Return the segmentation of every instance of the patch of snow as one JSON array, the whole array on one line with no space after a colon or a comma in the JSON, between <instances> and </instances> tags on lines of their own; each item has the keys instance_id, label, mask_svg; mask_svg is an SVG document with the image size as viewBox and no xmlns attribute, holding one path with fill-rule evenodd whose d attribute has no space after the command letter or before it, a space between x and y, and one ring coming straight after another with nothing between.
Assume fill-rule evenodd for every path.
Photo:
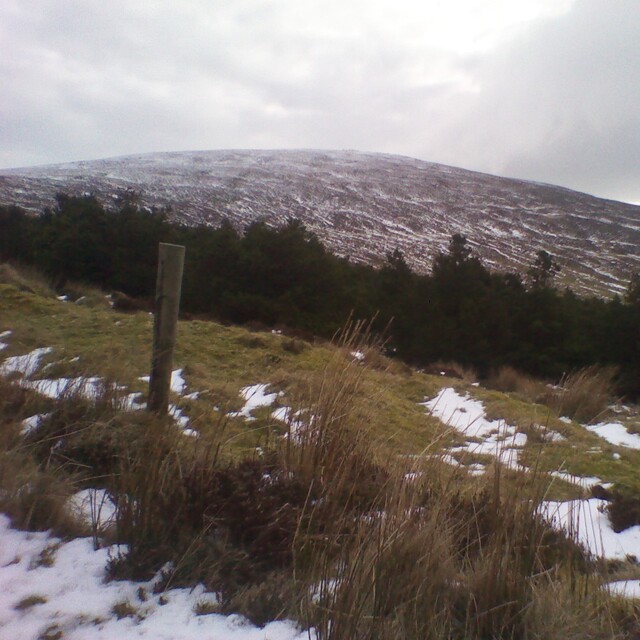
<instances>
[{"instance_id":1,"label":"patch of snow","mask_svg":"<svg viewBox=\"0 0 640 640\"><path fill-rule=\"evenodd\" d=\"M18 373L25 377L29 377L36 373L40 367L40 362L43 356L54 351L49 347L38 348L26 354L7 358L0 367L0 375L8 375L14 373Z\"/></svg>"},{"instance_id":2,"label":"patch of snow","mask_svg":"<svg viewBox=\"0 0 640 640\"><path fill-rule=\"evenodd\" d=\"M186 382L183 377L183 369L172 370L170 386L171 391L182 396L185 392L187 387Z\"/></svg>"},{"instance_id":3,"label":"patch of snow","mask_svg":"<svg viewBox=\"0 0 640 640\"><path fill-rule=\"evenodd\" d=\"M0 351L5 350L3 349L8 348L9 344L1 341L9 337L12 333L10 330L8 330L1 333L0 334Z\"/></svg>"},{"instance_id":4,"label":"patch of snow","mask_svg":"<svg viewBox=\"0 0 640 640\"><path fill-rule=\"evenodd\" d=\"M527 444L527 435L517 432L515 427L508 425L503 421L487 419L482 402L471 398L468 394L461 396L452 388L442 388L434 399L420 404L428 408L430 413L465 436L469 441L465 445L454 447L450 451L460 452L464 451L470 454L481 455L489 455L495 458L502 464L510 468L524 470L518 461L519 450Z\"/></svg>"},{"instance_id":5,"label":"patch of snow","mask_svg":"<svg viewBox=\"0 0 640 640\"><path fill-rule=\"evenodd\" d=\"M187 384L185 380L182 375L183 369L174 369L171 373L170 389L173 393L177 393L179 395L183 395L187 389ZM150 376L139 376L137 379L148 384L150 380Z\"/></svg>"},{"instance_id":6,"label":"patch of snow","mask_svg":"<svg viewBox=\"0 0 640 640\"><path fill-rule=\"evenodd\" d=\"M46 379L27 381L23 381L23 386L30 388L44 396L55 399L71 394L80 396L90 400L94 400L100 397L105 391L104 382L100 377L91 377L67 378L66 377L55 379Z\"/></svg>"},{"instance_id":7,"label":"patch of snow","mask_svg":"<svg viewBox=\"0 0 640 640\"><path fill-rule=\"evenodd\" d=\"M573 421L569 418L565 416L564 416L557 418L562 422L563 422L567 424L571 424L572 422Z\"/></svg>"},{"instance_id":8,"label":"patch of snow","mask_svg":"<svg viewBox=\"0 0 640 640\"><path fill-rule=\"evenodd\" d=\"M629 556L640 558L640 524L619 533L614 533L606 513L607 501L592 498L587 500L576 500L564 502L546 502L541 504L541 514L556 527L566 531L587 548L594 556L603 558L624 560Z\"/></svg>"},{"instance_id":9,"label":"patch of snow","mask_svg":"<svg viewBox=\"0 0 640 640\"><path fill-rule=\"evenodd\" d=\"M142 410L146 408L146 402L143 398L145 398L143 394L139 392L134 392L128 394L122 398L119 399L118 402L122 410L129 411L135 411Z\"/></svg>"},{"instance_id":10,"label":"patch of snow","mask_svg":"<svg viewBox=\"0 0 640 640\"><path fill-rule=\"evenodd\" d=\"M619 423L602 423L594 425L582 425L587 429L612 444L618 446L622 446L635 449L640 449L640 435L629 433L623 425Z\"/></svg>"},{"instance_id":11,"label":"patch of snow","mask_svg":"<svg viewBox=\"0 0 640 640\"><path fill-rule=\"evenodd\" d=\"M438 456L441 461L445 463L455 467L459 467L462 466L460 462L452 455L449 453L445 453L444 455Z\"/></svg>"},{"instance_id":12,"label":"patch of snow","mask_svg":"<svg viewBox=\"0 0 640 640\"><path fill-rule=\"evenodd\" d=\"M631 413L631 410L629 406L621 404L614 404L607 407L615 413ZM0 334L0 340L3 336L3 334Z\"/></svg>"},{"instance_id":13,"label":"patch of snow","mask_svg":"<svg viewBox=\"0 0 640 640\"><path fill-rule=\"evenodd\" d=\"M471 399L468 395L461 396L452 388L448 387L440 390L435 398L422 404L429 409L431 414L440 419L441 421L459 431L468 437L481 437L499 429L500 423L486 420L483 404L479 401Z\"/></svg>"},{"instance_id":14,"label":"patch of snow","mask_svg":"<svg viewBox=\"0 0 640 640\"><path fill-rule=\"evenodd\" d=\"M363 352L359 351L351 351L350 354L353 359L357 361L362 362L365 360L365 355Z\"/></svg>"},{"instance_id":15,"label":"patch of snow","mask_svg":"<svg viewBox=\"0 0 640 640\"><path fill-rule=\"evenodd\" d=\"M67 502L67 509L83 522L99 532L103 532L115 524L116 507L112 501L110 495L103 489L95 489L91 488L82 490L73 495Z\"/></svg>"},{"instance_id":16,"label":"patch of snow","mask_svg":"<svg viewBox=\"0 0 640 640\"><path fill-rule=\"evenodd\" d=\"M195 615L198 604L216 604L215 595L198 586L192 589L171 589L158 594L154 593L155 580L145 582L115 581L107 582L105 567L110 556L117 548L94 549L92 539L86 538L63 542L43 532L25 532L12 529L6 516L0 514L0 623L3 638L30 640L47 634L69 640L207 640L211 638L230 640L315 640L314 631L302 632L290 621L271 622L262 628L254 627L243 617L236 615ZM113 607L127 602L135 614L118 619ZM39 559L46 549L52 550L52 564L46 567ZM23 609L24 605L30 599L32 604Z\"/></svg>"},{"instance_id":17,"label":"patch of snow","mask_svg":"<svg viewBox=\"0 0 640 640\"><path fill-rule=\"evenodd\" d=\"M259 407L270 407L278 397L278 393L266 393L269 384L256 384L242 388L240 391L241 396L245 399L245 405L240 411L227 414L232 417L243 417L250 422L255 419L252 415L252 412Z\"/></svg>"},{"instance_id":18,"label":"patch of snow","mask_svg":"<svg viewBox=\"0 0 640 640\"><path fill-rule=\"evenodd\" d=\"M482 475L486 472L486 467L483 465L479 463L475 463L470 465L466 468L469 474L477 476Z\"/></svg>"},{"instance_id":19,"label":"patch of snow","mask_svg":"<svg viewBox=\"0 0 640 640\"><path fill-rule=\"evenodd\" d=\"M559 442L566 441L566 437L556 431L550 429L543 425L535 423L533 426L535 429L538 436L545 442Z\"/></svg>"},{"instance_id":20,"label":"patch of snow","mask_svg":"<svg viewBox=\"0 0 640 640\"><path fill-rule=\"evenodd\" d=\"M300 417L305 413L302 411L298 411L294 412L292 408L284 406L286 407L281 407L273 411L271 415L273 419L283 422L289 427L289 434L293 437L299 436L302 430L308 427L308 422L304 420Z\"/></svg>"},{"instance_id":21,"label":"patch of snow","mask_svg":"<svg viewBox=\"0 0 640 640\"><path fill-rule=\"evenodd\" d=\"M181 429L186 430L189 425L189 418L175 405L169 403L168 412L169 414L174 420Z\"/></svg>"},{"instance_id":22,"label":"patch of snow","mask_svg":"<svg viewBox=\"0 0 640 640\"><path fill-rule=\"evenodd\" d=\"M585 489L589 489L593 486L598 484L607 487L612 484L603 482L599 477L591 476L578 476L562 471L552 471L548 473L551 476L581 487Z\"/></svg>"},{"instance_id":23,"label":"patch of snow","mask_svg":"<svg viewBox=\"0 0 640 640\"><path fill-rule=\"evenodd\" d=\"M22 424L21 434L23 437L29 435L33 430L37 428L42 421L51 414L45 413L43 414L37 414L29 417L23 420L21 424Z\"/></svg>"}]
</instances>

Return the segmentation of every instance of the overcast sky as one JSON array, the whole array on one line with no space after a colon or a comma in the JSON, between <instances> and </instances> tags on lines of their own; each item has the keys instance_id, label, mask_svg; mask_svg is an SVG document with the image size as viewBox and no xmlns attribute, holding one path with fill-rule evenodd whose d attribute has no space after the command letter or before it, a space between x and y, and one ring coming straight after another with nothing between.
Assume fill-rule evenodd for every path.
<instances>
[{"instance_id":1,"label":"overcast sky","mask_svg":"<svg viewBox=\"0 0 640 640\"><path fill-rule=\"evenodd\" d=\"M0 167L5 168L158 151L243 148L305 148L352 149L400 154L482 171L562 185L604 197L640 203L640 0L1 0L0 5Z\"/></svg>"}]
</instances>

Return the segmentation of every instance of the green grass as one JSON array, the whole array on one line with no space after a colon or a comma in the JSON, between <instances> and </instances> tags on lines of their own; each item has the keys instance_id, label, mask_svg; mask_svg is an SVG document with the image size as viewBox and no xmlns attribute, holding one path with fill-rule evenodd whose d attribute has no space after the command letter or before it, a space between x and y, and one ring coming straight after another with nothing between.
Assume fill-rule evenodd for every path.
<instances>
[{"instance_id":1,"label":"green grass","mask_svg":"<svg viewBox=\"0 0 640 640\"><path fill-rule=\"evenodd\" d=\"M151 352L152 318L146 313L120 313L103 308L90 308L33 295L6 285L0 285L0 298L2 306L2 330L10 329L12 333L5 356L21 354L42 346L53 347L54 351L42 361L55 363L47 372L48 377L96 375L127 385L131 390L146 391L145 384L137 379L148 374ZM173 368L183 368L189 391L199 391L201 400L180 402L194 415L211 418L211 405L225 411L237 410L244 404L238 393L243 386L259 383L270 383L276 389L284 392L283 403L292 402L307 392L312 376L327 366L336 348L327 343L309 344L297 354L287 347L291 338L268 332L255 332L204 321L180 321ZM441 427L438 422L428 417L417 403L437 390L437 379L417 373L398 375L364 366L366 370L365 380L360 394L375 411L375 437L392 452L421 452ZM231 430L247 447L252 439L239 437L248 430L232 421ZM250 430L262 433L253 423Z\"/></svg>"}]
</instances>

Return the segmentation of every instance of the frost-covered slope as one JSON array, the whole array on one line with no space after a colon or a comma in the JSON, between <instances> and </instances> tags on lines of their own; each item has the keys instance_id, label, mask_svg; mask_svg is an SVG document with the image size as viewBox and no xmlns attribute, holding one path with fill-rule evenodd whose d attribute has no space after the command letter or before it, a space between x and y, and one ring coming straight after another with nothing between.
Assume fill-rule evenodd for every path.
<instances>
[{"instance_id":1,"label":"frost-covered slope","mask_svg":"<svg viewBox=\"0 0 640 640\"><path fill-rule=\"evenodd\" d=\"M342 151L216 151L153 154L0 172L0 203L15 203L37 212L51 203L56 192L93 192L106 201L128 189L135 191L146 206L171 206L174 218L190 223L218 223L224 216L240 227L260 217L275 225L293 216L302 219L334 252L373 264L398 247L416 269L427 270L435 252L445 249L452 233L464 233L488 265L524 272L540 248L555 254L563 265L561 282L583 293L621 292L634 271L640 271L640 207L601 199L557 187L496 177L403 157Z\"/></svg>"}]
</instances>

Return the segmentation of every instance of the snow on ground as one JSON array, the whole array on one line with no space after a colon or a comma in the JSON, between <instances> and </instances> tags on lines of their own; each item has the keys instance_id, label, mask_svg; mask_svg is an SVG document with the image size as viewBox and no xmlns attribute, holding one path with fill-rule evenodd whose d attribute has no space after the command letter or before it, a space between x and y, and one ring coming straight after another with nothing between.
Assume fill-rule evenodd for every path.
<instances>
[{"instance_id":1,"label":"snow on ground","mask_svg":"<svg viewBox=\"0 0 640 640\"><path fill-rule=\"evenodd\" d=\"M606 513L606 501L593 498L588 500L576 500L564 502L546 502L541 505L541 513L546 518L556 527L576 535L577 540L583 544L593 555L606 558L624 560L630 555L640 559L640 524L619 533L614 532L612 528Z\"/></svg>"},{"instance_id":2,"label":"snow on ground","mask_svg":"<svg viewBox=\"0 0 640 640\"><path fill-rule=\"evenodd\" d=\"M172 370L170 385L171 391L179 395L184 395L186 391L187 386L186 382L183 377L183 369Z\"/></svg>"},{"instance_id":3,"label":"snow on ground","mask_svg":"<svg viewBox=\"0 0 640 640\"><path fill-rule=\"evenodd\" d=\"M183 369L177 369L172 371L171 375L170 384L170 391L179 395L184 395L186 392L187 385L185 380L183 376ZM151 376L145 375L138 378L138 379L148 384Z\"/></svg>"},{"instance_id":4,"label":"snow on ground","mask_svg":"<svg viewBox=\"0 0 640 640\"><path fill-rule=\"evenodd\" d=\"M536 430L539 437L545 442L561 442L566 441L566 437L556 431L550 429L543 425L537 424L533 425Z\"/></svg>"},{"instance_id":5,"label":"snow on ground","mask_svg":"<svg viewBox=\"0 0 640 640\"><path fill-rule=\"evenodd\" d=\"M562 471L552 471L548 473L551 476L581 487L585 489L589 489L595 485L601 485L604 487L610 487L612 483L607 483L598 477L592 476L578 476Z\"/></svg>"},{"instance_id":6,"label":"snow on ground","mask_svg":"<svg viewBox=\"0 0 640 640\"><path fill-rule=\"evenodd\" d=\"M120 407L125 410L143 410L147 404L140 398L141 394L137 393L124 394L125 386L107 382L98 376L70 378L64 377L53 379L30 379L39 371L43 356L54 351L49 347L42 347L23 355L7 358L0 366L0 375L17 374L21 376L19 383L22 387L31 389L44 396L55 399L68 395L78 396L90 400L95 400L107 393L115 396ZM169 413L188 436L198 434L189 428L189 419L177 406L169 404ZM184 395L187 387L182 368L172 371L170 386L171 391L179 395ZM38 416L33 416L23 422L23 433L35 427L39 420ZM140 380L148 382L150 376L141 376ZM5 330L0 337L5 337L12 332Z\"/></svg>"},{"instance_id":7,"label":"snow on ground","mask_svg":"<svg viewBox=\"0 0 640 640\"><path fill-rule=\"evenodd\" d=\"M0 333L0 351L1 351L9 346L8 343L2 341L9 337L12 333L12 332L8 330Z\"/></svg>"},{"instance_id":8,"label":"snow on ground","mask_svg":"<svg viewBox=\"0 0 640 640\"><path fill-rule=\"evenodd\" d=\"M95 400L106 392L120 392L126 390L123 386L108 383L99 377L79 377L73 378L63 377L55 379L31 379L41 368L42 357L54 351L52 347L42 347L33 350L29 353L7 358L0 366L0 375L6 376L17 373L20 377L19 383L22 387L31 389L49 398L56 399L68 394L74 394L90 400ZM132 394L124 400L127 407L135 403L134 398L139 394ZM2 336L11 332L3 332Z\"/></svg>"},{"instance_id":9,"label":"snow on ground","mask_svg":"<svg viewBox=\"0 0 640 640\"><path fill-rule=\"evenodd\" d=\"M640 449L640 435L629 433L623 424L619 423L602 423L594 425L583 425L585 428L614 445L637 449Z\"/></svg>"},{"instance_id":10,"label":"snow on ground","mask_svg":"<svg viewBox=\"0 0 640 640\"><path fill-rule=\"evenodd\" d=\"M45 347L36 349L26 354L7 358L0 367L0 374L6 376L14 373L18 373L25 377L29 377L35 373L40 367L40 362L43 356L53 351L51 347Z\"/></svg>"},{"instance_id":11,"label":"snow on ground","mask_svg":"<svg viewBox=\"0 0 640 640\"><path fill-rule=\"evenodd\" d=\"M260 629L238 615L225 616L216 614L196 615L195 608L215 604L215 597L201 586L191 589L171 589L158 594L153 593L156 580L141 583L126 581L105 582L105 568L110 555L117 553L116 547L94 550L92 539L86 538L63 542L43 532L25 532L12 529L6 516L0 514L0 627L3 639L30 640L43 637L63 637L67 640L131 640L135 639L164 640L209 640L213 638L228 640L301 640L315 637L313 633L301 632L291 621L273 622Z\"/></svg>"},{"instance_id":12,"label":"snow on ground","mask_svg":"<svg viewBox=\"0 0 640 640\"><path fill-rule=\"evenodd\" d=\"M90 526L92 530L99 532L104 532L113 525L115 524L116 507L107 491L103 489L95 489L91 488L82 490L73 495L68 501L66 505L69 511L74 515L82 522Z\"/></svg>"},{"instance_id":13,"label":"snow on ground","mask_svg":"<svg viewBox=\"0 0 640 640\"><path fill-rule=\"evenodd\" d=\"M41 414L36 414L27 418L22 421L21 435L26 436L28 435L39 426L41 422L51 415L47 413Z\"/></svg>"},{"instance_id":14,"label":"snow on ground","mask_svg":"<svg viewBox=\"0 0 640 640\"><path fill-rule=\"evenodd\" d=\"M239 411L231 412L227 415L231 417L242 417L249 422L256 419L252 416L253 411L261 407L272 407L283 393L268 393L267 390L270 384L261 383L245 387L240 390L240 394L245 401L245 406ZM302 411L294 411L292 408L285 406L274 408L271 414L272 418L288 425L292 435L299 432L299 430L306 426L306 422L301 419Z\"/></svg>"},{"instance_id":15,"label":"snow on ground","mask_svg":"<svg viewBox=\"0 0 640 640\"><path fill-rule=\"evenodd\" d=\"M80 396L90 400L94 400L100 397L105 391L105 383L100 377L85 377L71 378L64 377L55 379L22 380L22 386L30 388L47 397L55 399L67 395Z\"/></svg>"},{"instance_id":16,"label":"snow on ground","mask_svg":"<svg viewBox=\"0 0 640 640\"><path fill-rule=\"evenodd\" d=\"M67 639L153 638L182 639L218 637L241 640L286 640L305 637L290 623L273 623L262 629L257 629L238 616L195 615L194 608L199 602L212 602L214 598L201 588L173 590L164 594L168 602L162 605L160 596L152 594L154 583L104 582L104 569L109 550L94 551L89 539L62 543L42 533L18 532L10 529L7 518L0 514L0 627L16 640L37 637L49 628L62 631ZM493 456L508 467L523 469L518 460L520 449L526 445L527 437L503 421L488 421L482 402L459 394L453 388L443 388L435 398L422 404L435 416L465 436L468 440L465 445L450 448L443 458L452 464L461 465L451 454L481 454ZM540 510L554 525L573 533L594 555L619 559L634 556L640 558L640 525L617 534L610 527L603 500L590 500L544 503ZM24 355L7 358L0 367L0 375L19 374L21 384L53 399L71 391L94 400L105 391L105 381L97 377L30 380L40 368L42 358L53 350L44 346ZM70 510L102 531L113 520L114 506L103 491L86 490L75 495L69 502ZM242 409L228 415L253 420L252 412L258 408L273 406L280 394L267 392L269 385L261 383L245 387L239 392L246 402ZM640 449L640 436L628 433L622 424L610 423L585 427L613 444ZM272 418L290 424L293 433L306 425L290 407L278 407L272 413ZM640 597L640 581L621 581L608 586L611 591L631 597ZM558 470L550 474L586 488L603 482L597 477L582 478ZM182 368L172 372L171 391L184 397L187 387ZM188 435L198 435L188 428L188 417L172 404L169 412ZM38 565L37 558L46 547L57 547L53 566ZM141 409L146 406L137 393L130 393L122 399L128 409ZM112 608L127 601L136 613L118 619ZM36 415L22 421L23 434L36 427L45 415ZM483 473L484 466L476 464L466 467L472 473ZM140 588L148 595L143 602L138 595ZM8 337L11 331L0 333L0 340ZM125 391L124 387L116 386L113 391ZM8 345L0 341L0 350Z\"/></svg>"},{"instance_id":17,"label":"snow on ground","mask_svg":"<svg viewBox=\"0 0 640 640\"><path fill-rule=\"evenodd\" d=\"M262 407L270 407L278 397L278 393L267 393L268 384L256 384L241 388L240 393L245 401L245 406L239 411L227 414L232 417L243 417L248 421L256 420L251 413L256 409Z\"/></svg>"},{"instance_id":18,"label":"snow on ground","mask_svg":"<svg viewBox=\"0 0 640 640\"><path fill-rule=\"evenodd\" d=\"M30 379L40 370L42 358L54 350L50 347L42 347L25 354L7 358L0 366L0 375L7 376L13 374L21 375L19 383L23 387L32 389L40 394L50 398L58 398L66 394L73 393L89 399L95 399L105 391L105 383L101 378L95 377L62 378L54 379L40 379L36 380Z\"/></svg>"},{"instance_id":19,"label":"snow on ground","mask_svg":"<svg viewBox=\"0 0 640 640\"><path fill-rule=\"evenodd\" d=\"M462 453L490 455L509 468L525 470L518 460L520 451L527 444L527 435L517 432L515 427L508 425L502 420L491 421L486 418L483 403L472 398L467 394L463 397L452 388L443 388L432 400L422 403L434 416L463 434L469 441L464 445L449 448L450 453ZM623 426L610 424L586 427L614 444L631 443L637 440L640 449L640 436L629 434ZM589 488L596 484L610 486L597 477L585 477L577 476L561 471L551 471L550 475L585 488ZM561 434L538 425L538 429L547 442L561 441L565 439ZM473 473L478 475L478 469L474 468Z\"/></svg>"},{"instance_id":20,"label":"snow on ground","mask_svg":"<svg viewBox=\"0 0 640 640\"><path fill-rule=\"evenodd\" d=\"M566 531L574 539L579 542L594 556L607 559L626 560L640 559L640 524L618 533L613 531L606 512L607 501L592 498L587 500L576 500L564 502L547 501L540 505L540 513L557 529ZM640 599L640 581L636 579L613 582L603 585L610 593L633 599Z\"/></svg>"},{"instance_id":21,"label":"snow on ground","mask_svg":"<svg viewBox=\"0 0 640 640\"><path fill-rule=\"evenodd\" d=\"M433 416L439 418L442 422L463 434L469 440L466 444L450 448L450 453L463 453L489 455L494 457L507 467L516 469L524 469L518 462L520 449L526 445L527 439L526 434L518 433L515 427L508 425L502 420L491 421L487 419L482 402L471 398L468 394L461 396L452 388L442 388L434 399L420 404L427 408Z\"/></svg>"},{"instance_id":22,"label":"snow on ground","mask_svg":"<svg viewBox=\"0 0 640 640\"><path fill-rule=\"evenodd\" d=\"M288 426L289 430L285 437L289 437L290 436L300 442L304 428L305 429L313 422L313 415L306 420L301 417L307 412L301 411L294 411L291 407L284 406L273 411L271 415L273 419L283 422Z\"/></svg>"}]
</instances>

